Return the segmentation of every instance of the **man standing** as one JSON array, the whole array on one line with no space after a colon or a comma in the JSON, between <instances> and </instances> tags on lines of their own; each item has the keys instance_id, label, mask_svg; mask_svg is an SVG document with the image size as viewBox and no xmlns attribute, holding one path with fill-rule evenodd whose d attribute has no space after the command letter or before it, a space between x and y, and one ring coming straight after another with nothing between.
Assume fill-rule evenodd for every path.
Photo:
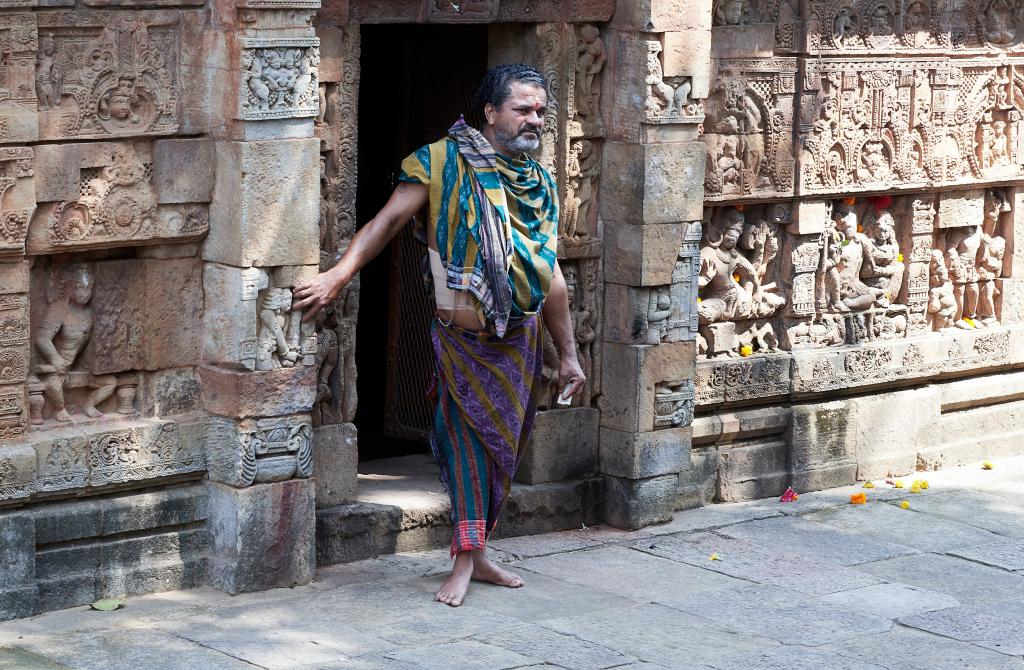
<instances>
[{"instance_id":1,"label":"man standing","mask_svg":"<svg viewBox=\"0 0 1024 670\"><path fill-rule=\"evenodd\" d=\"M479 131L458 120L445 138L423 147L403 161L400 182L383 209L359 231L338 265L294 289L295 309L306 309L306 321L331 301L361 268L379 253L424 204L428 204L427 230L417 230L417 238L427 244L438 314L430 329L436 360L434 394L437 402L430 444L452 503L454 568L435 598L453 607L462 604L471 579L517 588L524 581L485 558L486 540L494 528L532 428L541 380L543 331L538 318L540 314L560 353L559 385L566 400L582 388L586 380L577 358L565 281L557 263L558 194L550 174L531 157L540 146L548 95L547 82L533 67L517 64L497 66L488 72L473 102L486 121Z\"/></svg>"}]
</instances>

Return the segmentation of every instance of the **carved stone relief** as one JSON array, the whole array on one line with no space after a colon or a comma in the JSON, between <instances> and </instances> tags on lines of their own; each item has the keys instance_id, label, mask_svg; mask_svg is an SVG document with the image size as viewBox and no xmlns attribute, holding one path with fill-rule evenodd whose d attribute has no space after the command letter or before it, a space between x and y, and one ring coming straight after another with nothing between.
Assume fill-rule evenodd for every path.
<instances>
[{"instance_id":1,"label":"carved stone relief","mask_svg":"<svg viewBox=\"0 0 1024 670\"><path fill-rule=\"evenodd\" d=\"M573 108L576 120L582 124L594 124L600 127L600 97L602 82L601 74L607 58L605 47L598 28L592 24L582 24L576 28L576 52L574 74Z\"/></svg>"},{"instance_id":2,"label":"carved stone relief","mask_svg":"<svg viewBox=\"0 0 1024 670\"><path fill-rule=\"evenodd\" d=\"M241 56L242 76L240 109L242 118L246 120L260 120L290 118L317 117L319 113L320 89L318 78L319 52L319 38L243 38Z\"/></svg>"},{"instance_id":3,"label":"carved stone relief","mask_svg":"<svg viewBox=\"0 0 1024 670\"><path fill-rule=\"evenodd\" d=\"M711 357L733 357L775 351L779 343L772 319L787 302L779 281L779 260L780 228L789 221L788 208L782 204L747 209L740 206L709 209L699 256L697 313L700 326L697 351Z\"/></svg>"},{"instance_id":4,"label":"carved stone relief","mask_svg":"<svg viewBox=\"0 0 1024 670\"><path fill-rule=\"evenodd\" d=\"M29 253L43 253L104 247L125 246L163 241L180 241L203 238L210 226L206 205L198 204L158 205L152 182L152 161L148 145L110 144L94 153L89 167L63 166L64 170L78 172L78 198L42 204L31 218L27 244Z\"/></svg>"},{"instance_id":5,"label":"carved stone relief","mask_svg":"<svg viewBox=\"0 0 1024 670\"><path fill-rule=\"evenodd\" d=\"M455 2L448 0L429 0L430 20L438 22L453 22L470 21L477 22L494 20L498 8L498 0L462 0Z\"/></svg>"},{"instance_id":6,"label":"carved stone relief","mask_svg":"<svg viewBox=\"0 0 1024 670\"><path fill-rule=\"evenodd\" d=\"M646 72L645 76L646 96L644 103L645 121L649 123L699 123L704 120L702 103L691 97L692 81L690 77L665 77L662 59L663 44L658 40L646 40Z\"/></svg>"},{"instance_id":7,"label":"carved stone relief","mask_svg":"<svg viewBox=\"0 0 1024 670\"><path fill-rule=\"evenodd\" d=\"M0 143L31 141L37 139L37 122L35 118L37 87L37 67L36 52L39 46L34 15L27 13L12 13L0 16L0 42L5 56L0 61Z\"/></svg>"},{"instance_id":8,"label":"carved stone relief","mask_svg":"<svg viewBox=\"0 0 1024 670\"><path fill-rule=\"evenodd\" d=\"M596 140L581 139L571 142L566 173L568 181L565 187L565 195L562 200L562 218L559 234L559 246L575 246L595 240L597 236L597 208L595 202L601 168L600 145Z\"/></svg>"},{"instance_id":9,"label":"carved stone relief","mask_svg":"<svg viewBox=\"0 0 1024 670\"><path fill-rule=\"evenodd\" d=\"M694 411L695 388L693 380L682 380L680 381L666 381L655 385L654 408L654 429L689 426L692 422Z\"/></svg>"},{"instance_id":10,"label":"carved stone relief","mask_svg":"<svg viewBox=\"0 0 1024 670\"><path fill-rule=\"evenodd\" d=\"M34 353L31 374L28 380L30 419L32 424L81 422L82 418L74 419L73 414L83 414L86 421L107 418L101 406L109 406L108 412L123 416L134 415L138 377L136 373L114 374L94 374L84 363L82 355L94 331L94 311L91 303L95 287L95 270L90 263L72 263L68 265L54 264L45 280L45 306L41 306L33 334Z\"/></svg>"},{"instance_id":11,"label":"carved stone relief","mask_svg":"<svg viewBox=\"0 0 1024 670\"><path fill-rule=\"evenodd\" d=\"M35 69L35 89L39 111L39 135L44 139L99 138L122 135L170 134L178 130L180 111L180 79L178 64L181 42L178 13L171 11L137 12L128 18L117 12L95 12L67 13L41 12L37 16L39 46Z\"/></svg>"},{"instance_id":12,"label":"carved stone relief","mask_svg":"<svg viewBox=\"0 0 1024 670\"><path fill-rule=\"evenodd\" d=\"M0 256L20 256L24 254L29 222L35 208L35 199L32 181L33 171L33 153L30 147L0 148Z\"/></svg>"},{"instance_id":13,"label":"carved stone relief","mask_svg":"<svg viewBox=\"0 0 1024 670\"><path fill-rule=\"evenodd\" d=\"M209 479L240 488L262 482L280 481L296 477L309 477L312 473L312 425L308 417L297 415L288 417L236 420L220 417L210 417L206 438L206 454Z\"/></svg>"},{"instance_id":14,"label":"carved stone relief","mask_svg":"<svg viewBox=\"0 0 1024 670\"><path fill-rule=\"evenodd\" d=\"M705 175L705 200L733 200L746 197L787 195L793 192L794 163L791 148L795 90L796 60L775 58L758 60L720 60L718 77L705 104L706 115L703 139L707 147L707 161Z\"/></svg>"},{"instance_id":15,"label":"carved stone relief","mask_svg":"<svg viewBox=\"0 0 1024 670\"><path fill-rule=\"evenodd\" d=\"M1018 128L1024 103L1017 63L994 65L989 60L909 60L896 62L876 59L871 61L808 61L802 109L801 191L805 193L826 192L841 194L857 191L1008 179L1021 174Z\"/></svg>"}]
</instances>

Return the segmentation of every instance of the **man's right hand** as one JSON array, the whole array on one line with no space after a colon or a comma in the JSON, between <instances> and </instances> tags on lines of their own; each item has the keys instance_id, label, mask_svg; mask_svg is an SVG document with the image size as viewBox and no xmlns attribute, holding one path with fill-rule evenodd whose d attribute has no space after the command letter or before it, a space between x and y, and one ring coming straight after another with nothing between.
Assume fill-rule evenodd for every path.
<instances>
[{"instance_id":1,"label":"man's right hand","mask_svg":"<svg viewBox=\"0 0 1024 670\"><path fill-rule=\"evenodd\" d=\"M292 310L306 310L302 320L307 322L315 318L318 313L327 305L336 298L341 290L347 282L337 273L337 267L317 275L311 279L296 286L293 290Z\"/></svg>"}]
</instances>

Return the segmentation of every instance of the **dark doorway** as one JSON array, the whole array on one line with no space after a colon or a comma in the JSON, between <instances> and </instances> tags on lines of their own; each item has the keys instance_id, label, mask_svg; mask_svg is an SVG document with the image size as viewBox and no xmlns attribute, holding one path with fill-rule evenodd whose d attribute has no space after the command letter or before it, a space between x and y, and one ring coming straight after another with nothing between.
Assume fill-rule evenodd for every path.
<instances>
[{"instance_id":1,"label":"dark doorway","mask_svg":"<svg viewBox=\"0 0 1024 670\"><path fill-rule=\"evenodd\" d=\"M362 26L358 149L357 220L363 225L385 204L395 185L402 159L423 145L439 140L463 112L471 124L477 121L469 114L472 95L487 69L487 26L403 25ZM362 271L357 337L359 457L364 461L426 452L426 432L432 420L432 408L424 397L432 374L433 358L428 329L434 303L420 280L419 265L422 251L407 227L383 253Z\"/></svg>"}]
</instances>

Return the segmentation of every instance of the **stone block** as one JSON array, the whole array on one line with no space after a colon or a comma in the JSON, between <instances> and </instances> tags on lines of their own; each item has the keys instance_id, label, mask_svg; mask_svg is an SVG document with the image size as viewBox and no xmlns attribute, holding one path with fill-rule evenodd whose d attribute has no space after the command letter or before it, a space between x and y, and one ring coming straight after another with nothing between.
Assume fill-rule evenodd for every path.
<instances>
[{"instance_id":1,"label":"stone block","mask_svg":"<svg viewBox=\"0 0 1024 670\"><path fill-rule=\"evenodd\" d=\"M700 29L666 32L663 36L663 51L662 56L664 77L690 76L692 88L689 96L693 99L702 99L708 97L711 72L711 48L715 42L709 38L708 31ZM771 34L772 42L775 34Z\"/></svg>"},{"instance_id":2,"label":"stone block","mask_svg":"<svg viewBox=\"0 0 1024 670\"><path fill-rule=\"evenodd\" d=\"M212 198L215 179L215 154L213 141L208 139L185 139L176 138L153 141L152 181L158 203L208 203Z\"/></svg>"},{"instance_id":3,"label":"stone block","mask_svg":"<svg viewBox=\"0 0 1024 670\"><path fill-rule=\"evenodd\" d=\"M210 505L207 525L210 536L209 583L219 589L232 594L308 583L314 576L315 495L313 484L310 480L293 480L284 482L255 485L242 490L212 482L208 483Z\"/></svg>"},{"instance_id":4,"label":"stone block","mask_svg":"<svg viewBox=\"0 0 1024 670\"><path fill-rule=\"evenodd\" d=\"M570 13L569 20L573 22L591 21L602 22L608 21L612 16L615 11L616 5L616 0L575 0L570 7Z\"/></svg>"},{"instance_id":5,"label":"stone block","mask_svg":"<svg viewBox=\"0 0 1024 670\"><path fill-rule=\"evenodd\" d=\"M692 448L690 456L690 467L688 471L681 472L678 477L678 487L674 505L674 509L678 510L691 509L711 504L715 500L719 461L719 450L713 447L709 448Z\"/></svg>"},{"instance_id":6,"label":"stone block","mask_svg":"<svg viewBox=\"0 0 1024 670\"><path fill-rule=\"evenodd\" d=\"M152 370L193 365L200 361L203 305L202 264L198 258L168 260L130 259L97 262L95 266L96 286L92 303L97 328L86 349L84 361L93 374L105 374L130 370Z\"/></svg>"},{"instance_id":7,"label":"stone block","mask_svg":"<svg viewBox=\"0 0 1024 670\"><path fill-rule=\"evenodd\" d=\"M194 412L201 408L200 397L200 382L195 367L173 369L156 371L144 374L136 401L136 407L142 414L164 417Z\"/></svg>"},{"instance_id":8,"label":"stone block","mask_svg":"<svg viewBox=\"0 0 1024 670\"><path fill-rule=\"evenodd\" d=\"M303 265L301 266L285 266L277 268L273 271L272 278L272 284L276 287L283 287L292 288L316 276L319 272L319 265Z\"/></svg>"},{"instance_id":9,"label":"stone block","mask_svg":"<svg viewBox=\"0 0 1024 670\"><path fill-rule=\"evenodd\" d=\"M320 41L320 61L318 67L318 79L321 84L328 82L341 82L343 77L343 66L346 52L345 39L345 31L338 26L347 24L348 14L348 5L347 0L334 0L323 3L322 8L316 14L318 21L323 21L316 28L316 33ZM328 14L331 16L330 25L324 20Z\"/></svg>"},{"instance_id":10,"label":"stone block","mask_svg":"<svg viewBox=\"0 0 1024 670\"><path fill-rule=\"evenodd\" d=\"M319 139L294 139L290 140L221 143L217 146L215 196L210 208L210 231L203 250L205 260L241 267L257 266L314 265L319 264L319 219L320 192L318 172Z\"/></svg>"},{"instance_id":11,"label":"stone block","mask_svg":"<svg viewBox=\"0 0 1024 670\"><path fill-rule=\"evenodd\" d=\"M794 235L807 235L823 233L830 218L830 204L825 201L801 201L792 208L792 223L787 226L787 231Z\"/></svg>"},{"instance_id":12,"label":"stone block","mask_svg":"<svg viewBox=\"0 0 1024 670\"><path fill-rule=\"evenodd\" d=\"M398 506L360 503L351 503L316 510L316 563L321 566L352 562L375 557L383 553L392 553L396 550L397 536L402 530L402 511ZM440 540L437 546L443 546L444 541ZM450 541L450 529L447 535Z\"/></svg>"},{"instance_id":13,"label":"stone block","mask_svg":"<svg viewBox=\"0 0 1024 670\"><path fill-rule=\"evenodd\" d=\"M781 495L789 484L789 474L787 468L787 457L788 445L783 440L757 440L728 445L719 445L719 466L716 495L716 500L724 502L737 502Z\"/></svg>"},{"instance_id":14,"label":"stone block","mask_svg":"<svg viewBox=\"0 0 1024 670\"><path fill-rule=\"evenodd\" d=\"M627 223L606 222L604 227L605 247L604 267L606 281L631 286L654 286L670 284L687 224L634 225Z\"/></svg>"},{"instance_id":15,"label":"stone block","mask_svg":"<svg viewBox=\"0 0 1024 670\"><path fill-rule=\"evenodd\" d=\"M701 445L718 442L730 442L781 434L786 430L790 421L789 407L767 407L763 408L730 412L721 411L716 413L703 415L694 419L693 426L693 445Z\"/></svg>"},{"instance_id":16,"label":"stone block","mask_svg":"<svg viewBox=\"0 0 1024 670\"><path fill-rule=\"evenodd\" d=\"M603 377L617 382L605 385L601 401L601 427L627 432L649 432L655 429L655 385L665 383L672 385L693 378L695 362L695 345L691 342L675 342L656 345L625 345L606 342L604 350Z\"/></svg>"},{"instance_id":17,"label":"stone block","mask_svg":"<svg viewBox=\"0 0 1024 670\"><path fill-rule=\"evenodd\" d=\"M349 19L351 23L394 23L425 22L427 17L426 12L427 5L419 0L390 0L384 3L377 0L349 0Z\"/></svg>"},{"instance_id":18,"label":"stone block","mask_svg":"<svg viewBox=\"0 0 1024 670\"><path fill-rule=\"evenodd\" d=\"M300 366L264 371L249 371L241 372L213 366L202 366L198 368L203 406L207 411L221 416L243 418L263 416L277 416L307 412L311 410L316 394L318 368L314 366Z\"/></svg>"},{"instance_id":19,"label":"stone block","mask_svg":"<svg viewBox=\"0 0 1024 670\"><path fill-rule=\"evenodd\" d=\"M0 262L0 295L27 293L29 290L29 263L26 261L20 261L17 260L8 262Z\"/></svg>"},{"instance_id":20,"label":"stone block","mask_svg":"<svg viewBox=\"0 0 1024 670\"><path fill-rule=\"evenodd\" d=\"M711 47L712 54L715 59L730 58L769 58L774 55L775 39L775 24L750 24L731 26L716 26L712 28L709 42Z\"/></svg>"},{"instance_id":21,"label":"stone block","mask_svg":"<svg viewBox=\"0 0 1024 670\"><path fill-rule=\"evenodd\" d=\"M941 395L937 388L930 386L911 390L872 394L851 398L847 401L854 424L855 454L858 468L857 479L863 480L906 475L915 471L917 464L917 454L926 430L941 419Z\"/></svg>"},{"instance_id":22,"label":"stone block","mask_svg":"<svg viewBox=\"0 0 1024 670\"><path fill-rule=\"evenodd\" d=\"M786 436L790 446L789 468L792 476L791 485L798 491L811 491L851 484L857 479L857 464L855 458L855 426L851 424L850 409L845 401L831 401L814 404L799 404L793 406L791 424Z\"/></svg>"},{"instance_id":23,"label":"stone block","mask_svg":"<svg viewBox=\"0 0 1024 670\"><path fill-rule=\"evenodd\" d=\"M605 220L620 223L663 224L700 220L703 215L703 189L706 149L702 142L646 145L618 142L607 142L604 148L604 165L602 182L601 215Z\"/></svg>"},{"instance_id":24,"label":"stone block","mask_svg":"<svg viewBox=\"0 0 1024 670\"><path fill-rule=\"evenodd\" d=\"M35 451L29 444L0 444L0 500L10 500L28 497L35 492L36 462Z\"/></svg>"},{"instance_id":25,"label":"stone block","mask_svg":"<svg viewBox=\"0 0 1024 670\"><path fill-rule=\"evenodd\" d=\"M31 515L27 512L16 511L0 513L0 620L30 616L37 612L37 595L34 581L36 572L35 553L36 543L35 530Z\"/></svg>"},{"instance_id":26,"label":"stone block","mask_svg":"<svg viewBox=\"0 0 1024 670\"><path fill-rule=\"evenodd\" d=\"M710 32L712 15L712 0L620 0L610 24L617 29L645 32L658 32L688 30L706 30Z\"/></svg>"},{"instance_id":27,"label":"stone block","mask_svg":"<svg viewBox=\"0 0 1024 670\"><path fill-rule=\"evenodd\" d=\"M596 477L574 481L552 482L534 485L514 484L506 501L496 531L498 537L507 537L548 533L560 530L577 529L584 525L593 525L601 519L602 489L601 480Z\"/></svg>"},{"instance_id":28,"label":"stone block","mask_svg":"<svg viewBox=\"0 0 1024 670\"><path fill-rule=\"evenodd\" d=\"M313 477L316 487L316 508L332 507L355 499L358 485L358 456L357 429L353 423L317 426L313 430Z\"/></svg>"},{"instance_id":29,"label":"stone block","mask_svg":"<svg viewBox=\"0 0 1024 670\"><path fill-rule=\"evenodd\" d=\"M637 480L608 476L604 477L604 514L606 522L615 527L631 530L635 530L653 524L671 520L676 499L679 477L675 475L663 475L658 477Z\"/></svg>"},{"instance_id":30,"label":"stone block","mask_svg":"<svg viewBox=\"0 0 1024 670\"><path fill-rule=\"evenodd\" d=\"M531 441L522 457L516 473L516 481L528 484L537 484L579 478L596 473L598 469L598 446L599 412L596 408L581 407L577 408L551 410L538 413L535 422Z\"/></svg>"},{"instance_id":31,"label":"stone block","mask_svg":"<svg viewBox=\"0 0 1024 670\"><path fill-rule=\"evenodd\" d=\"M939 194L938 223L939 228L959 227L969 225L980 225L984 220L984 205L985 195L983 190L945 192Z\"/></svg>"},{"instance_id":32,"label":"stone block","mask_svg":"<svg viewBox=\"0 0 1024 670\"><path fill-rule=\"evenodd\" d=\"M206 263L203 273L203 282L205 299L202 335L203 339L203 362L234 366L250 370L255 369L257 328L256 315L258 294L261 286L267 284L266 273L257 268L242 268L210 263Z\"/></svg>"},{"instance_id":33,"label":"stone block","mask_svg":"<svg viewBox=\"0 0 1024 670\"><path fill-rule=\"evenodd\" d=\"M629 479L641 479L670 474L677 474L690 470L691 427L680 427L650 432L634 433L602 428L600 434L600 470L602 474Z\"/></svg>"}]
</instances>

